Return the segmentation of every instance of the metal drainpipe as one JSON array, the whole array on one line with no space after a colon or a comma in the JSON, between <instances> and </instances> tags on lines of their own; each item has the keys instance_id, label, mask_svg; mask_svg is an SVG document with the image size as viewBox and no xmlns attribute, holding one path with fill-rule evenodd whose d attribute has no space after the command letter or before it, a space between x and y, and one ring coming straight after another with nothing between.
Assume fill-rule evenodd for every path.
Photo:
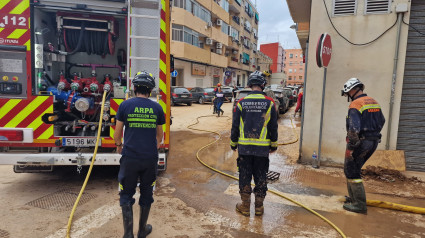
<instances>
[{"instance_id":1,"label":"metal drainpipe","mask_svg":"<svg viewBox=\"0 0 425 238\"><path fill-rule=\"evenodd\" d=\"M389 150L389 145L391 136L392 116L393 109L394 103L395 86L397 77L397 72L398 60L399 50L400 40L401 26L402 20L404 13L398 13L398 17L397 22L398 26L397 27L397 34L395 52L394 62L392 79L391 92L389 114L388 125L386 143L386 150Z\"/></svg>"},{"instance_id":2,"label":"metal drainpipe","mask_svg":"<svg viewBox=\"0 0 425 238\"><path fill-rule=\"evenodd\" d=\"M305 58L305 65L304 76L303 95L302 103L301 122L300 136L299 151L299 156L298 161L299 159L299 162L302 157L302 151L303 133L304 118L305 102L306 94L307 76L308 57L309 44L308 40L306 43Z\"/></svg>"}]
</instances>

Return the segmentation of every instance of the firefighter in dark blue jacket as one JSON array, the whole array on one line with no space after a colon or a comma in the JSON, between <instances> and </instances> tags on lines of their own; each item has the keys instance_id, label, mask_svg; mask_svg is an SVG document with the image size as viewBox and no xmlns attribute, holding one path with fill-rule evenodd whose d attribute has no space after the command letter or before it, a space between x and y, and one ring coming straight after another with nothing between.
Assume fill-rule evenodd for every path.
<instances>
[{"instance_id":1,"label":"firefighter in dark blue jacket","mask_svg":"<svg viewBox=\"0 0 425 238\"><path fill-rule=\"evenodd\" d=\"M349 107L348 114L346 119L347 139L347 143L344 167L344 172L347 179L347 186L349 197L343 207L346 210L358 213L367 214L366 196L361 175L361 168L372 155L376 149L380 140L381 136L380 132L386 122L380 106L377 101L363 93L364 88L364 84L356 78L350 78L344 85L342 92L342 96L346 96L352 101Z\"/></svg>"},{"instance_id":2,"label":"firefighter in dark blue jacket","mask_svg":"<svg viewBox=\"0 0 425 238\"><path fill-rule=\"evenodd\" d=\"M120 161L120 168L118 176L120 193L120 205L122 209L124 230L124 234L123 238L133 238L133 205L136 201L133 197L136 191L137 184L140 178L140 196L139 201L140 209L138 238L145 237L151 233L152 227L147 221L149 216L151 205L154 201L153 196L153 188L156 182L157 167L158 159L158 150L163 138L163 132L162 125L165 124L165 116L162 107L157 103L149 99L151 92L155 86L155 78L149 73L142 71L137 74L133 79L134 91L136 96L121 103L116 116L116 126L114 136L115 143L118 153L122 154ZM125 125L124 140L124 144L121 141Z\"/></svg>"},{"instance_id":3,"label":"firefighter in dark blue jacket","mask_svg":"<svg viewBox=\"0 0 425 238\"><path fill-rule=\"evenodd\" d=\"M239 173L239 188L242 202L236 205L236 211L246 216L250 216L251 192L252 194L251 181L252 177L254 177L255 186L254 190L255 198L255 215L261 216L264 212L263 202L266 195L267 185L266 173L268 172L269 164L269 153L274 153L277 149L278 132L277 117L277 113L273 99L266 96L263 92L266 82L265 78L261 72L257 71L249 75L248 86L253 90L249 95L239 100L234 109L233 119L231 133L231 146L232 150L238 149L239 155L238 161Z\"/></svg>"}]
</instances>

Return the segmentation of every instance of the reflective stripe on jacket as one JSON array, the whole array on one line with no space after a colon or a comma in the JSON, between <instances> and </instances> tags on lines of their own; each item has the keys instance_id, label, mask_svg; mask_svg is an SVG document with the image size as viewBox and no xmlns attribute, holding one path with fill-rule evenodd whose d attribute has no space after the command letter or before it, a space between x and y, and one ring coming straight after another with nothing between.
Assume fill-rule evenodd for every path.
<instances>
[{"instance_id":1,"label":"reflective stripe on jacket","mask_svg":"<svg viewBox=\"0 0 425 238\"><path fill-rule=\"evenodd\" d=\"M370 97L365 94L362 94L355 99L350 105L346 122L346 127L349 140L352 140L351 135L357 135L358 138L364 137L366 138L371 137L376 138L381 136L380 132L385 124L385 119L381 110L381 106L379 105L377 101ZM357 141L351 141L352 145Z\"/></svg>"},{"instance_id":2,"label":"reflective stripe on jacket","mask_svg":"<svg viewBox=\"0 0 425 238\"><path fill-rule=\"evenodd\" d=\"M273 99L264 95L261 91L253 91L247 96L238 101L234 109L231 136L231 145L234 146L238 145L239 154L246 155L252 155L264 157L268 157L270 147L277 147L278 132L277 119L277 113Z\"/></svg>"}]
</instances>

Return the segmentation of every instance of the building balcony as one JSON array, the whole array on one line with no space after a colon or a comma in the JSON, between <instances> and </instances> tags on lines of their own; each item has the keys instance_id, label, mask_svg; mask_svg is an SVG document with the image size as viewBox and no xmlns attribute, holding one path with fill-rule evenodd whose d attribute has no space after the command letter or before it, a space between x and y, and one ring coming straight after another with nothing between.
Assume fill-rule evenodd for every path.
<instances>
[{"instance_id":1,"label":"building balcony","mask_svg":"<svg viewBox=\"0 0 425 238\"><path fill-rule=\"evenodd\" d=\"M243 64L239 63L239 56L237 55L238 56L234 55L236 56L229 57L228 63L228 67L230 67L238 69L242 69L242 65Z\"/></svg>"},{"instance_id":2,"label":"building balcony","mask_svg":"<svg viewBox=\"0 0 425 238\"><path fill-rule=\"evenodd\" d=\"M173 19L172 19L171 23L173 24L177 24L185 26L190 28L208 37L211 37L211 32L210 28L206 28L207 24L207 23L184 9L176 7L173 7L172 12Z\"/></svg>"},{"instance_id":3,"label":"building balcony","mask_svg":"<svg viewBox=\"0 0 425 238\"><path fill-rule=\"evenodd\" d=\"M221 6L214 2L213 2L211 6L211 11L212 15L217 17L218 18L222 20L228 24L230 23L229 18L229 13L224 10Z\"/></svg>"},{"instance_id":4,"label":"building balcony","mask_svg":"<svg viewBox=\"0 0 425 238\"><path fill-rule=\"evenodd\" d=\"M234 15L232 17L232 21L239 25L240 25L240 18L238 16Z\"/></svg>"},{"instance_id":5,"label":"building balcony","mask_svg":"<svg viewBox=\"0 0 425 238\"><path fill-rule=\"evenodd\" d=\"M286 0L288 5L289 10L292 18L294 22L298 23L303 22L310 22L311 6L311 0Z\"/></svg>"},{"instance_id":6,"label":"building balcony","mask_svg":"<svg viewBox=\"0 0 425 238\"><path fill-rule=\"evenodd\" d=\"M297 29L296 33L299 40L301 46L304 51L306 47L306 43L308 39L309 35L309 22L304 22L302 23L297 23Z\"/></svg>"},{"instance_id":7,"label":"building balcony","mask_svg":"<svg viewBox=\"0 0 425 238\"><path fill-rule=\"evenodd\" d=\"M208 50L204 49L188 44L184 42L176 41L171 41L171 54L172 54L177 58L183 58L188 60L193 61L209 64L211 63L211 57L212 53Z\"/></svg>"},{"instance_id":8,"label":"building balcony","mask_svg":"<svg viewBox=\"0 0 425 238\"><path fill-rule=\"evenodd\" d=\"M229 36L221 31L221 28L217 28L213 27L211 29L212 40L213 39L218 42L220 42L226 45L227 45L229 40Z\"/></svg>"},{"instance_id":9,"label":"building balcony","mask_svg":"<svg viewBox=\"0 0 425 238\"><path fill-rule=\"evenodd\" d=\"M241 10L240 12L241 4L241 0L229 0L229 11L232 12L237 13L235 14L240 14Z\"/></svg>"},{"instance_id":10,"label":"building balcony","mask_svg":"<svg viewBox=\"0 0 425 238\"><path fill-rule=\"evenodd\" d=\"M211 60L210 64L216 66L224 68L228 67L227 66L228 61L226 56L217 54L215 53L211 53Z\"/></svg>"}]
</instances>

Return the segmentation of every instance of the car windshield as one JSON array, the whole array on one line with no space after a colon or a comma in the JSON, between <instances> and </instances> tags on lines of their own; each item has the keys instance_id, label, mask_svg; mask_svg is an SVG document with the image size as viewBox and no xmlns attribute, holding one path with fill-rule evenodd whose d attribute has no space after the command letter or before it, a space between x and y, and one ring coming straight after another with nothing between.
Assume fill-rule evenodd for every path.
<instances>
[{"instance_id":1,"label":"car windshield","mask_svg":"<svg viewBox=\"0 0 425 238\"><path fill-rule=\"evenodd\" d=\"M222 88L222 91L225 92L230 92L233 90L230 88Z\"/></svg>"},{"instance_id":2,"label":"car windshield","mask_svg":"<svg viewBox=\"0 0 425 238\"><path fill-rule=\"evenodd\" d=\"M185 88L175 88L174 91L176 93L189 93L189 91Z\"/></svg>"},{"instance_id":3,"label":"car windshield","mask_svg":"<svg viewBox=\"0 0 425 238\"><path fill-rule=\"evenodd\" d=\"M240 99L240 98L248 96L248 94L252 91L242 91L240 92L239 93L239 94L238 98Z\"/></svg>"},{"instance_id":4,"label":"car windshield","mask_svg":"<svg viewBox=\"0 0 425 238\"><path fill-rule=\"evenodd\" d=\"M207 92L213 92L214 90L214 88L205 88L204 91Z\"/></svg>"}]
</instances>

